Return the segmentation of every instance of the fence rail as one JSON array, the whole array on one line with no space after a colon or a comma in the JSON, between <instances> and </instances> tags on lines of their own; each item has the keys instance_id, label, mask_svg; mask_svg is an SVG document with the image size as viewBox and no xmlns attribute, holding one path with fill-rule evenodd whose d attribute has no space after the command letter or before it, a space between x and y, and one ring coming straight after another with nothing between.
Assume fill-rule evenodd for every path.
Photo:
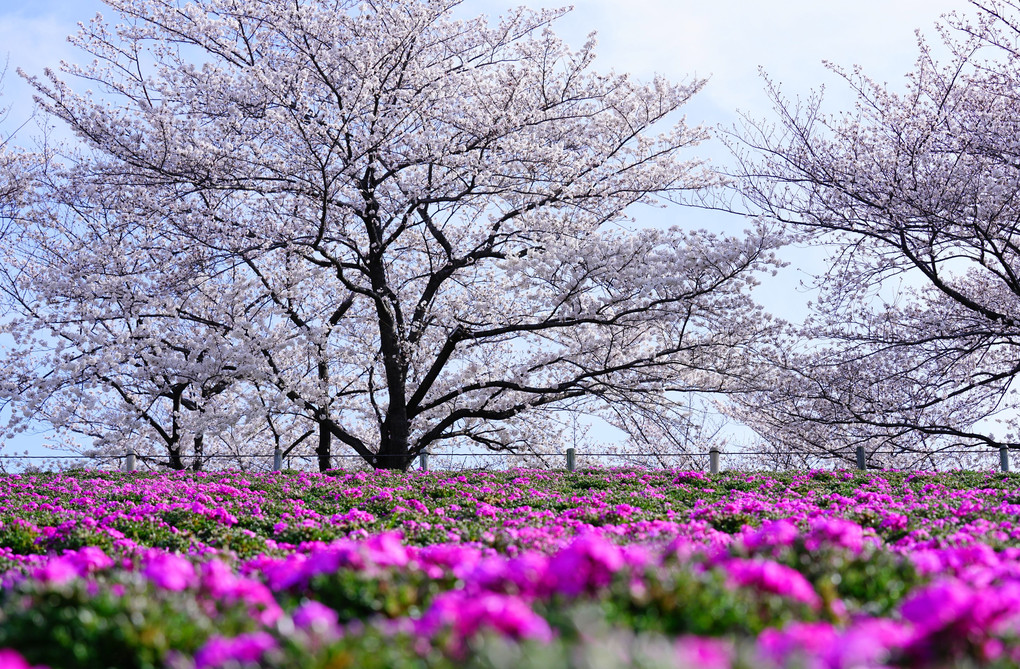
<instances>
[{"instance_id":1,"label":"fence rail","mask_svg":"<svg viewBox=\"0 0 1020 669\"><path fill-rule=\"evenodd\" d=\"M716 474L720 471L721 457L726 456L767 456L802 455L822 459L846 459L845 455L830 453L825 454L769 451L722 451L713 447L707 452L677 454L673 453L584 453L591 457L618 457L635 458L646 457L709 456L709 473ZM99 455L20 455L0 454L0 460L52 460L75 459L102 460L123 460L121 471L136 472L138 457L132 449L124 453ZM978 455L999 453L999 470L1008 473L1010 469L1009 449L1003 445L996 450L943 450L929 455L951 455L955 454ZM206 459L267 459L265 455L219 454L202 455ZM855 463L858 470L867 470L868 454L862 445L855 448ZM569 446L565 452L565 469L571 472L576 471L577 449ZM272 471L283 470L284 456L280 449L276 449L272 456ZM442 457L485 457L491 453L443 453ZM424 452L418 455L419 470L429 470L429 452ZM874 450L869 455L907 455L911 452ZM331 454L331 458L347 458L364 459L359 453ZM530 453L501 453L496 454L503 456L519 457L536 456ZM408 457L401 455L374 455L376 459ZM295 457L306 459L316 456L303 454ZM928 454L912 453L919 456Z\"/></svg>"}]
</instances>

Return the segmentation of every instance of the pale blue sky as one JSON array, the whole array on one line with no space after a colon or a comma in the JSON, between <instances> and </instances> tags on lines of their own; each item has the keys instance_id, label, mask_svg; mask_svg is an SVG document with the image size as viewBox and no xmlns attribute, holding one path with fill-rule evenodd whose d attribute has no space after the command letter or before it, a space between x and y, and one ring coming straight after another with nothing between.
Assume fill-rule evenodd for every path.
<instances>
[{"instance_id":1,"label":"pale blue sky","mask_svg":"<svg viewBox=\"0 0 1020 669\"><path fill-rule=\"evenodd\" d=\"M687 110L689 122L732 125L738 108L759 118L771 112L758 73L759 65L790 94L803 94L828 82L827 97L836 110L850 101L821 63L825 59L848 67L856 63L875 78L896 85L917 57L915 28L933 37L932 25L942 13L954 10L969 12L969 5L963 0L650 0L574 0L575 10L558 24L557 33L576 46L593 30L599 33L597 69L629 72L643 79L657 73L678 81L692 76L711 77L708 85ZM10 62L0 106L13 107L0 136L19 124L31 114L31 93L14 71L20 67L28 73L41 75L45 67L57 68L61 59L73 61L81 56L66 41L66 36L98 12L114 17L99 0L0 0L0 65L6 55ZM794 290L799 277L798 266L813 262L812 255L788 255L793 266L761 291L761 300L779 316L800 309L808 297ZM721 219L689 210L655 212L654 218L671 221L681 218L688 227L710 227ZM495 14L517 3L492 0L465 0L459 11L468 15ZM7 450L37 449L41 437L23 437L8 443ZM726 152L716 145L703 146L702 156L724 162ZM528 0L522 3L534 7L560 6L555 2ZM18 141L29 138L30 128L19 133Z\"/></svg>"},{"instance_id":2,"label":"pale blue sky","mask_svg":"<svg viewBox=\"0 0 1020 669\"><path fill-rule=\"evenodd\" d=\"M909 68L916 53L913 30L918 27L928 31L941 13L955 9L968 11L965 0L649 0L576 0L574 12L559 23L558 33L578 45L591 30L599 32L599 68L630 72L645 77L657 72L678 80L693 74L712 77L709 86L691 110L691 119L714 123L727 121L737 107L754 112L765 105L757 70L760 65L791 91L803 91L828 78L821 63L824 58L842 64L859 64L878 77L894 82ZM74 59L76 54L64 39L82 21L107 8L98 0L0 0L0 55L8 53L11 65L39 74L45 66L56 66L61 58ZM467 14L494 14L516 3L493 0L465 0L460 10ZM19 112L29 109L18 82L8 82L8 101ZM523 3L534 7L559 5L545 0L529 0Z\"/></svg>"}]
</instances>

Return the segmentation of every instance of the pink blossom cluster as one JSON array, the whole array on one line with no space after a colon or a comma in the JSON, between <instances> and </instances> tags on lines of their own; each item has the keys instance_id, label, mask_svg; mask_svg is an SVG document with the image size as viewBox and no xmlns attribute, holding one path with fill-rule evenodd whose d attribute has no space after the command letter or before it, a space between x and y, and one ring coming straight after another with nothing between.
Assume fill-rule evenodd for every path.
<instances>
[{"instance_id":1,"label":"pink blossom cluster","mask_svg":"<svg viewBox=\"0 0 1020 669\"><path fill-rule=\"evenodd\" d=\"M116 594L139 578L151 589L191 597L204 612L240 605L257 627L240 634L210 636L187 662L198 668L262 662L280 653L283 639L297 637L323 647L359 632L327 600L319 601L322 581L347 572L367 583L390 583L396 577L440 585L419 607L361 621L391 634L409 636L458 657L472 650L474 638L491 634L515 643L556 644L563 632L548 615L551 608L618 597L640 604L680 574L701 583L717 583L759 608L790 612L758 633L678 634L670 652L679 666L843 667L932 666L955 660L1020 663L1020 553L1010 515L1019 490L1001 485L962 490L933 482L919 485L901 477L896 487L880 474L869 475L854 489L823 492L805 475L782 484L761 474L713 480L698 474L606 472L604 486L576 491L557 486L563 475L522 471L514 484L506 477L418 474L257 475L230 473L126 479L118 485L100 477L0 478L0 532L9 539L0 556L8 565L1 582L8 591L28 583L57 590L75 582ZM882 561L911 568L919 580L881 611L839 593L839 574ZM258 551L247 555L201 538L197 531L220 531L247 531ZM175 550L150 546L143 535L126 536L133 523L143 524L165 541L192 535ZM285 541L295 526L335 529L334 538ZM84 528L103 544L51 549ZM24 657L13 647L0 656L14 668ZM27 535L34 552L17 551L10 542Z\"/></svg>"},{"instance_id":2,"label":"pink blossom cluster","mask_svg":"<svg viewBox=\"0 0 1020 669\"><path fill-rule=\"evenodd\" d=\"M467 541L494 547L554 549L579 533L594 532L629 542L668 541L679 535L689 535L704 543L727 544L734 530L718 528L729 518L739 526L760 519L786 519L799 526L821 519L849 519L865 529L858 541L879 541L890 550L909 552L947 545L1016 543L1020 538L1016 490L1000 487L952 489L935 480L922 486L912 485L909 477L896 487L877 473L850 494L820 493L810 486L812 473L804 473L783 486L763 474L742 475L740 487L722 493L701 473L607 471L599 480L604 486L567 493L555 486L557 473L524 471L515 480L482 473L471 476L415 472L404 474L358 472L327 475L307 472L291 476L229 472L140 476L134 479L12 476L0 479L0 529L31 534L39 545L59 544L77 532L105 536L114 542L125 538L124 527L153 524L175 535L185 532L176 518L197 519L265 542L267 548L289 550L318 531L362 538L384 527L399 527L409 541L426 543ZM189 539L193 551L217 550L217 544L195 535ZM477 537L466 537L463 525L483 519L487 529ZM675 501L677 493L688 495L682 506ZM0 546L0 554L17 554Z\"/></svg>"},{"instance_id":3,"label":"pink blossom cluster","mask_svg":"<svg viewBox=\"0 0 1020 669\"><path fill-rule=\"evenodd\" d=\"M234 568L217 558L197 559L154 549L140 549L131 557L117 560L92 546L43 559L30 574L37 581L57 586L75 578L98 580L121 569L136 570L156 588L178 592L186 590L210 601L246 602L267 631L210 639L194 657L195 667L222 667L231 662L253 662L278 644L272 633L286 617L290 626L333 638L343 633L335 611L311 599L285 614L274 596L288 590L304 591L311 577L341 570L380 575L389 570L417 570L436 577L449 572L461 585L437 596L422 615L401 628L429 640L446 633L457 650L479 632L495 633L511 639L549 642L555 635L548 622L534 611L533 603L555 597L597 597L618 575L639 578L644 569L661 567L688 543L681 540L655 551L641 546L622 546L598 534L585 534L551 554L530 550L511 556L495 554L484 548L453 543L419 547L404 544L397 533L384 533L367 538L304 546L284 557L259 557ZM1003 565L1016 562L987 550L966 547L933 549L915 556L916 563L926 571L943 564L935 579L905 599L893 616L884 619L858 615L831 622L795 622L783 628L765 630L752 651L764 666L855 667L876 666L896 658L910 658L914 665L967 653L986 660L1008 657L1020 663L1020 645L1008 645L1006 640L1020 637L1020 570ZM848 522L819 522L809 531L795 534L787 521L776 521L734 539L738 549L754 549L754 558L739 558L721 549L687 556L685 565L699 570L719 569L730 586L775 594L818 610L821 599L802 574L765 556L795 543L831 542L817 547L859 550L863 529ZM731 641L686 636L676 642L677 657L709 654L715 659L703 666L734 666L741 656ZM20 667L15 659L1 666ZM1 658L16 658L9 649Z\"/></svg>"}]
</instances>

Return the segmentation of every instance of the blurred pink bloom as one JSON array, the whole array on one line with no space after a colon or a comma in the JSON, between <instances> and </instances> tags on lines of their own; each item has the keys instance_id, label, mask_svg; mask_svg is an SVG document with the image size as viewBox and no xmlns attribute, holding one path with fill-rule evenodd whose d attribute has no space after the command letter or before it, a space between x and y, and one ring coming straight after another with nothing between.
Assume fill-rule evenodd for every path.
<instances>
[{"instance_id":1,"label":"blurred pink bloom","mask_svg":"<svg viewBox=\"0 0 1020 669\"><path fill-rule=\"evenodd\" d=\"M257 632L248 634L243 634L233 638L228 638L217 636L210 638L195 654L195 669L215 669L231 663L254 663L259 661L266 652L276 648L278 644L272 636L265 632Z\"/></svg>"},{"instance_id":2,"label":"blurred pink bloom","mask_svg":"<svg viewBox=\"0 0 1020 669\"><path fill-rule=\"evenodd\" d=\"M951 656L963 652L974 653L984 660L992 660L1001 655L1005 649L994 639L998 634L1015 638L1020 630L1020 583L1013 581L986 587L975 587L956 579L944 579L924 587L901 604L900 611L903 618L914 625L915 636L908 649L910 655L922 662L934 657Z\"/></svg>"},{"instance_id":3,"label":"blurred pink bloom","mask_svg":"<svg viewBox=\"0 0 1020 669\"><path fill-rule=\"evenodd\" d=\"M826 666L835 669L855 669L859 667L878 667L883 665L892 652L903 647L913 639L914 633L908 626L896 621L884 619L863 619L853 623L848 629L843 632L838 642L832 645L824 654L827 662Z\"/></svg>"},{"instance_id":4,"label":"blurred pink bloom","mask_svg":"<svg viewBox=\"0 0 1020 669\"><path fill-rule=\"evenodd\" d=\"M882 528L896 531L906 529L909 524L909 519L905 514L892 513L888 513L881 524Z\"/></svg>"},{"instance_id":5,"label":"blurred pink bloom","mask_svg":"<svg viewBox=\"0 0 1020 669\"><path fill-rule=\"evenodd\" d=\"M417 632L426 636L432 636L444 629L451 628L457 641L468 638L481 629L490 628L514 639L531 639L550 641L553 633L545 620L537 614L520 598L501 594L489 593L470 595L461 589L440 594L416 624Z\"/></svg>"},{"instance_id":6,"label":"blurred pink bloom","mask_svg":"<svg viewBox=\"0 0 1020 669\"><path fill-rule=\"evenodd\" d=\"M348 565L348 560L345 559L345 552L342 552L334 547L329 547L312 551L307 554L308 559L303 563L301 571L305 581L318 574L327 574L336 572L340 567Z\"/></svg>"},{"instance_id":7,"label":"blurred pink bloom","mask_svg":"<svg viewBox=\"0 0 1020 669\"><path fill-rule=\"evenodd\" d=\"M43 665L30 665L27 661L17 650L11 649L0 649L0 669L49 669Z\"/></svg>"},{"instance_id":8,"label":"blurred pink bloom","mask_svg":"<svg viewBox=\"0 0 1020 669\"><path fill-rule=\"evenodd\" d=\"M820 656L838 644L838 632L828 623L803 623L795 622L781 630L770 628L762 632L758 639L757 648L760 655L771 665L804 667L804 669L826 668L826 664Z\"/></svg>"},{"instance_id":9,"label":"blurred pink bloom","mask_svg":"<svg viewBox=\"0 0 1020 669\"><path fill-rule=\"evenodd\" d=\"M322 633L326 633L330 635L339 635L338 615L336 611L312 599L300 605L292 614L292 619L297 627L303 629L310 629Z\"/></svg>"},{"instance_id":10,"label":"blurred pink bloom","mask_svg":"<svg viewBox=\"0 0 1020 669\"><path fill-rule=\"evenodd\" d=\"M759 559L748 560L736 558L732 558L719 563L725 570L732 585L755 588L802 602L816 609L821 606L821 599L804 576L794 569L769 560Z\"/></svg>"},{"instance_id":11,"label":"blurred pink bloom","mask_svg":"<svg viewBox=\"0 0 1020 669\"><path fill-rule=\"evenodd\" d=\"M305 577L303 566L308 557L297 552L282 559L260 564L266 580L270 589L274 591L285 590L304 583Z\"/></svg>"},{"instance_id":12,"label":"blurred pink bloom","mask_svg":"<svg viewBox=\"0 0 1020 669\"><path fill-rule=\"evenodd\" d=\"M12 649L0 649L0 669L50 669L45 665L30 665L28 660L25 660L21 654Z\"/></svg>"},{"instance_id":13,"label":"blurred pink bloom","mask_svg":"<svg viewBox=\"0 0 1020 669\"><path fill-rule=\"evenodd\" d=\"M186 589L196 584L197 578L193 563L187 559L177 554L154 551L149 554L144 573L145 577L159 587L167 590L178 591Z\"/></svg>"},{"instance_id":14,"label":"blurred pink bloom","mask_svg":"<svg viewBox=\"0 0 1020 669\"><path fill-rule=\"evenodd\" d=\"M115 565L115 561L107 555L101 548L93 546L87 546L74 551L67 551L64 556L72 561L82 574L89 573L99 570L107 569Z\"/></svg>"},{"instance_id":15,"label":"blurred pink bloom","mask_svg":"<svg viewBox=\"0 0 1020 669\"><path fill-rule=\"evenodd\" d=\"M625 565L624 554L620 547L607 539L595 534L586 534L577 538L566 547L555 554L549 561L548 572L558 591L569 596L577 596L583 592L607 586L612 580L613 575Z\"/></svg>"},{"instance_id":16,"label":"blurred pink bloom","mask_svg":"<svg viewBox=\"0 0 1020 669\"><path fill-rule=\"evenodd\" d=\"M72 560L66 557L56 557L48 560L44 566L35 569L32 573L32 577L44 583L53 584L60 584L68 582L78 578L80 574L78 568Z\"/></svg>"},{"instance_id":17,"label":"blurred pink bloom","mask_svg":"<svg viewBox=\"0 0 1020 669\"><path fill-rule=\"evenodd\" d=\"M924 587L901 604L900 611L903 618L914 625L919 633L925 634L940 630L966 617L971 611L975 603L976 593L969 587L958 580L942 580Z\"/></svg>"},{"instance_id":18,"label":"blurred pink bloom","mask_svg":"<svg viewBox=\"0 0 1020 669\"><path fill-rule=\"evenodd\" d=\"M724 640L691 636L685 636L678 639L675 644L677 662L678 666L700 669L730 669L732 662L732 645Z\"/></svg>"},{"instance_id":19,"label":"blurred pink bloom","mask_svg":"<svg viewBox=\"0 0 1020 669\"><path fill-rule=\"evenodd\" d=\"M249 578L237 576L227 564L215 559L201 565L201 578L202 588L214 598L229 602L242 601L256 608L254 615L265 624L271 624L282 616L282 610L267 586Z\"/></svg>"},{"instance_id":20,"label":"blurred pink bloom","mask_svg":"<svg viewBox=\"0 0 1020 669\"><path fill-rule=\"evenodd\" d=\"M407 565L410 559L408 549L402 542L402 535L398 532L383 532L371 536L363 545L368 552L369 561L379 566L391 566L402 567Z\"/></svg>"},{"instance_id":21,"label":"blurred pink bloom","mask_svg":"<svg viewBox=\"0 0 1020 669\"><path fill-rule=\"evenodd\" d=\"M858 554L863 548L864 531L862 527L851 521L840 518L824 517L813 520L809 531L805 537L805 547L812 551L828 546L846 548Z\"/></svg>"},{"instance_id":22,"label":"blurred pink bloom","mask_svg":"<svg viewBox=\"0 0 1020 669\"><path fill-rule=\"evenodd\" d=\"M476 548L459 544L441 543L439 544L431 544L420 548L417 558L422 567L430 577L437 578L443 575L447 570L451 570L461 579L461 572L470 571L481 558L481 552Z\"/></svg>"},{"instance_id":23,"label":"blurred pink bloom","mask_svg":"<svg viewBox=\"0 0 1020 669\"><path fill-rule=\"evenodd\" d=\"M750 532L743 537L743 544L750 551L790 546L800 534L798 527L787 519L764 521L760 528Z\"/></svg>"},{"instance_id":24,"label":"blurred pink bloom","mask_svg":"<svg viewBox=\"0 0 1020 669\"><path fill-rule=\"evenodd\" d=\"M202 587L215 597L222 597L233 592L237 585L239 578L233 571L230 566L218 560L211 560L201 565L201 575Z\"/></svg>"}]
</instances>

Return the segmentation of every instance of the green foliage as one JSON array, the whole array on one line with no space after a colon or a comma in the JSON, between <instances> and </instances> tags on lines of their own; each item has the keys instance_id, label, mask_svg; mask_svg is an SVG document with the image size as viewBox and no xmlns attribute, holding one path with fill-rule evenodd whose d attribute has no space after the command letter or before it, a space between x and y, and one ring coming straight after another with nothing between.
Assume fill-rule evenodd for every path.
<instances>
[{"instance_id":1,"label":"green foliage","mask_svg":"<svg viewBox=\"0 0 1020 669\"><path fill-rule=\"evenodd\" d=\"M332 573L316 575L309 583L308 592L317 600L335 610L342 622L371 619L377 616L392 618L405 617L418 618L437 594L453 588L455 583L452 578L430 579L420 571L394 570L378 575L368 575L351 570L339 570Z\"/></svg>"},{"instance_id":2,"label":"green foliage","mask_svg":"<svg viewBox=\"0 0 1020 669\"><path fill-rule=\"evenodd\" d=\"M689 634L714 637L730 635L755 635L769 627L777 627L791 620L813 620L816 616L808 607L777 595L729 587L720 571L696 572L687 568L647 569L637 584L628 577L617 579L607 596L599 599L607 622L615 628L633 630L637 632L654 632L674 636Z\"/></svg>"},{"instance_id":3,"label":"green foliage","mask_svg":"<svg viewBox=\"0 0 1020 669\"><path fill-rule=\"evenodd\" d=\"M163 667L168 652L175 651L191 654L212 634L235 634L256 628L254 622L244 608L218 608L214 616L192 596L154 589L137 579L102 585L75 580L59 586L46 586L27 581L14 589L5 591L0 602L0 646L18 650L32 663L55 667L141 669Z\"/></svg>"}]
</instances>

